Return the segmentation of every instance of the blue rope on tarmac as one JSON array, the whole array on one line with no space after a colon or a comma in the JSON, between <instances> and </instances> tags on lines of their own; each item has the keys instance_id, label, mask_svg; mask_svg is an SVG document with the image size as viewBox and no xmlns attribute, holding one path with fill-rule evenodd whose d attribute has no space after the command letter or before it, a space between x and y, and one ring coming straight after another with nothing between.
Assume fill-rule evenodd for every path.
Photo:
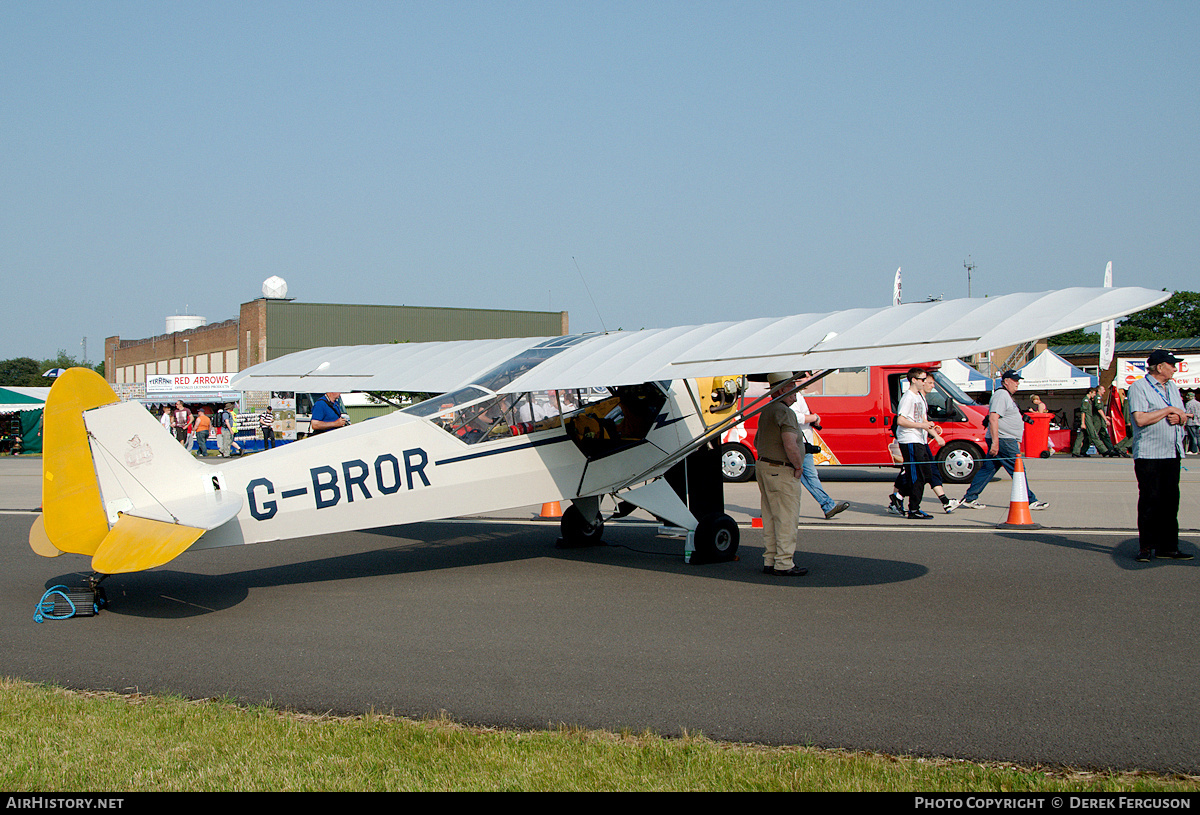
<instances>
[{"instance_id":1,"label":"blue rope on tarmac","mask_svg":"<svg viewBox=\"0 0 1200 815\"><path fill-rule=\"evenodd\" d=\"M76 606L66 593L67 587L62 584L51 588L44 593L35 610L34 621L40 623L45 619L59 620L68 619L74 616L77 610ZM56 601L51 598L55 595L61 597L70 609L70 614L55 614Z\"/></svg>"}]
</instances>

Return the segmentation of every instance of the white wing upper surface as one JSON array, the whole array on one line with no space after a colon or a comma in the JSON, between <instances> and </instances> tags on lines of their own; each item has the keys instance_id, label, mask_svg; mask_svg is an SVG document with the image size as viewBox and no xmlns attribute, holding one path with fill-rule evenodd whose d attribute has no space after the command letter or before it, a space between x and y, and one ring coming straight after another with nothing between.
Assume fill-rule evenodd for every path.
<instances>
[{"instance_id":1,"label":"white wing upper surface","mask_svg":"<svg viewBox=\"0 0 1200 815\"><path fill-rule=\"evenodd\" d=\"M533 345L553 338L517 338L329 347L317 348L297 352L245 369L231 378L231 386L243 390L314 392L396 391L444 393L455 389Z\"/></svg>"},{"instance_id":2,"label":"white wing upper surface","mask_svg":"<svg viewBox=\"0 0 1200 815\"><path fill-rule=\"evenodd\" d=\"M915 364L1007 347L1115 319L1157 305L1172 293L1135 287L1082 288L843 311L579 337L563 343L563 348L499 390L508 392L623 385L695 377L886 364ZM532 347L555 341L555 337L322 348L303 351L250 368L234 376L232 386L247 390L341 391L386 390L445 392L464 386L486 371Z\"/></svg>"}]
</instances>

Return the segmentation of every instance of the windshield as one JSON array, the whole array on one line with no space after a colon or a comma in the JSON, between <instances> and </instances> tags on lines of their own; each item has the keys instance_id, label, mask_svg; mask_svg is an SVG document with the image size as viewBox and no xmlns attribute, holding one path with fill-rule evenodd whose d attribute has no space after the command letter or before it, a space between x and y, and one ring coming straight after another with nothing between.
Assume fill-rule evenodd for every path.
<instances>
[{"instance_id":1,"label":"windshield","mask_svg":"<svg viewBox=\"0 0 1200 815\"><path fill-rule=\"evenodd\" d=\"M429 418L444 411L452 411L458 407L478 400L491 394L480 388L469 386L466 388L447 394L435 396L404 409L402 412L425 418Z\"/></svg>"},{"instance_id":2,"label":"windshield","mask_svg":"<svg viewBox=\"0 0 1200 815\"><path fill-rule=\"evenodd\" d=\"M948 378L939 371L934 371L933 375L936 385L952 399L956 402L966 405L977 405L978 403L964 392Z\"/></svg>"}]
</instances>

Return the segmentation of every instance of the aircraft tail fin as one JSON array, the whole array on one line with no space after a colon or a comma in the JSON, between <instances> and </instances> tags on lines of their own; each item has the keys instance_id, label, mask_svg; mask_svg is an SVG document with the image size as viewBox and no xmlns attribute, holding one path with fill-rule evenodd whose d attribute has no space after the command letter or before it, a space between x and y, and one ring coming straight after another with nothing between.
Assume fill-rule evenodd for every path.
<instances>
[{"instance_id":1,"label":"aircraft tail fin","mask_svg":"<svg viewBox=\"0 0 1200 815\"><path fill-rule=\"evenodd\" d=\"M30 545L39 554L50 556L62 551L90 555L94 571L110 574L144 570L170 561L203 535L235 517L242 506L242 497L228 494L220 469L196 461L138 402L120 402L102 377L86 369L69 369L55 384L46 405L43 462L43 518L30 531Z\"/></svg>"},{"instance_id":2,"label":"aircraft tail fin","mask_svg":"<svg viewBox=\"0 0 1200 815\"><path fill-rule=\"evenodd\" d=\"M109 528L89 448L87 431L83 417L85 411L119 401L115 393L98 373L82 368L72 368L60 374L52 388L43 411L43 520L31 530L31 547L41 555L49 551L47 545L57 551L92 555L107 534Z\"/></svg>"}]
</instances>

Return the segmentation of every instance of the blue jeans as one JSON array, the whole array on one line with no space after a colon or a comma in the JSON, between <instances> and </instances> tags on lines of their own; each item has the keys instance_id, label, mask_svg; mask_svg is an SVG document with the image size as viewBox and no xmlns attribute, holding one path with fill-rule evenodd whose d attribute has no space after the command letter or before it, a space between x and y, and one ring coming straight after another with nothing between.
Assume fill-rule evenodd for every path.
<instances>
[{"instance_id":1,"label":"blue jeans","mask_svg":"<svg viewBox=\"0 0 1200 815\"><path fill-rule=\"evenodd\" d=\"M976 500L1001 466L1011 475L1015 472L1015 462L1020 450L1020 441L1016 439L1010 439L1000 438L999 443L999 452L997 457L988 456L985 460L981 462L980 468L973 478L964 497L964 501ZM1037 500L1026 478L1026 486L1028 498L1031 503Z\"/></svg>"},{"instance_id":2,"label":"blue jeans","mask_svg":"<svg viewBox=\"0 0 1200 815\"><path fill-rule=\"evenodd\" d=\"M803 462L801 482L804 487L818 503L823 512L827 512L835 506L835 502L824 490L821 484L814 459L813 454L805 454Z\"/></svg>"},{"instance_id":3,"label":"blue jeans","mask_svg":"<svg viewBox=\"0 0 1200 815\"><path fill-rule=\"evenodd\" d=\"M1185 448L1190 448L1192 452L1200 452L1200 425L1188 425L1185 427L1186 431L1188 444L1185 445Z\"/></svg>"}]
</instances>

